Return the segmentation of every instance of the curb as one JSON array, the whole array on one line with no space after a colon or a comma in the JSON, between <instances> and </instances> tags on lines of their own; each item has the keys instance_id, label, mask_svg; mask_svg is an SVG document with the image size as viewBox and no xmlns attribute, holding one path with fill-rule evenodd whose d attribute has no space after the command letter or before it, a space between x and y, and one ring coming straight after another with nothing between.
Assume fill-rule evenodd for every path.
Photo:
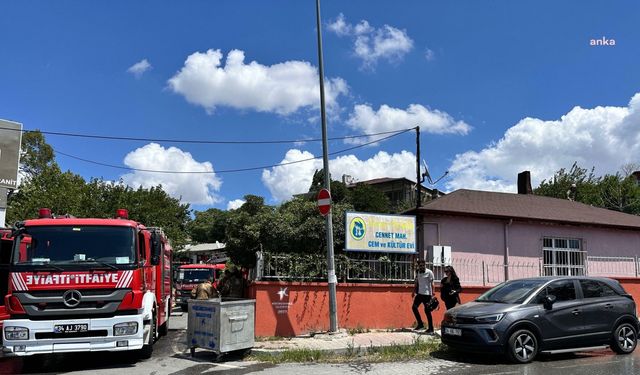
<instances>
[{"instance_id":1,"label":"curb","mask_svg":"<svg viewBox=\"0 0 640 375\"><path fill-rule=\"evenodd\" d=\"M325 352L330 352L338 355L347 354L357 355L366 354L371 349L377 350L399 346L409 346L414 345L413 341L408 343L393 343L382 345L355 345L351 347L329 348L291 347L293 348L275 348L271 349L263 348L252 348L251 353L254 354L260 354L274 356L282 354L288 351L299 350L305 350ZM440 341L440 334L435 334L429 339L423 341Z\"/></svg>"}]
</instances>

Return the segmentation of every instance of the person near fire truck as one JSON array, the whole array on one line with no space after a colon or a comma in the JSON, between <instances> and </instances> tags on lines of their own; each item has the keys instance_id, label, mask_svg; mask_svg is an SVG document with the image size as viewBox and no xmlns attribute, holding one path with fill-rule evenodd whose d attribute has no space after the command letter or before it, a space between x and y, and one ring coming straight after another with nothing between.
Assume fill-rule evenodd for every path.
<instances>
[{"instance_id":1,"label":"person near fire truck","mask_svg":"<svg viewBox=\"0 0 640 375\"><path fill-rule=\"evenodd\" d=\"M204 300L218 297L218 291L214 287L211 279L207 279L207 280L193 288L191 292L191 297L200 300Z\"/></svg>"}]
</instances>

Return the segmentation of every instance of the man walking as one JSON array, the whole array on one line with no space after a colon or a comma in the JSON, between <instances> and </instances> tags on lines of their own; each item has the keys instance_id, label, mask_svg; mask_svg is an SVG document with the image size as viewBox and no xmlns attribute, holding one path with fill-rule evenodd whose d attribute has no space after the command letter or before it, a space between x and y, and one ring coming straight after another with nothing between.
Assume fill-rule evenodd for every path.
<instances>
[{"instance_id":1,"label":"man walking","mask_svg":"<svg viewBox=\"0 0 640 375\"><path fill-rule=\"evenodd\" d=\"M431 312L428 306L433 294L433 286L434 276L432 271L426 268L426 262L422 259L417 260L417 271L415 283L415 296L413 301L412 310L416 318L417 324L415 329L416 331L424 329L424 325L419 312L419 306L423 304L428 323L428 328L426 333L430 334L434 332Z\"/></svg>"}]
</instances>

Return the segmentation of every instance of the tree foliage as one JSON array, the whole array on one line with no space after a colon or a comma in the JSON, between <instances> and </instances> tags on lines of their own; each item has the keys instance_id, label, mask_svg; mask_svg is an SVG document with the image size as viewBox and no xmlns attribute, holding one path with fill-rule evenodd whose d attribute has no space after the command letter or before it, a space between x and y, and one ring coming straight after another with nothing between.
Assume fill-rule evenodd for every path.
<instances>
[{"instance_id":1,"label":"tree foliage","mask_svg":"<svg viewBox=\"0 0 640 375\"><path fill-rule=\"evenodd\" d=\"M20 170L23 175L28 176L33 176L42 172L47 168L55 165L55 157L53 149L50 145L46 143L44 136L38 129L37 131L23 132L21 143L20 164Z\"/></svg>"},{"instance_id":2,"label":"tree foliage","mask_svg":"<svg viewBox=\"0 0 640 375\"><path fill-rule=\"evenodd\" d=\"M225 239L227 223L230 212L214 208L212 208L205 211L198 211L194 212L194 219L190 221L187 227L188 232L192 241L198 243L212 243L218 241L223 242Z\"/></svg>"},{"instance_id":3,"label":"tree foliage","mask_svg":"<svg viewBox=\"0 0 640 375\"><path fill-rule=\"evenodd\" d=\"M636 215L640 214L640 187L635 177L631 173L636 170L637 164L628 164L622 167L620 172L613 174L607 174L603 176L595 176L593 167L590 171L575 164L568 171L563 168L557 171L552 179L542 181L539 187L533 190L535 194L564 199L570 199L594 206Z\"/></svg>"}]
</instances>

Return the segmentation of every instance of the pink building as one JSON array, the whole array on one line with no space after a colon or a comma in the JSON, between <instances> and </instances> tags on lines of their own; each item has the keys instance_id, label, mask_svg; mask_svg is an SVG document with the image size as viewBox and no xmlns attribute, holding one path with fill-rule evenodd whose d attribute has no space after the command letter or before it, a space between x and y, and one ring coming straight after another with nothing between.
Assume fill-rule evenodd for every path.
<instances>
[{"instance_id":1,"label":"pink building","mask_svg":"<svg viewBox=\"0 0 640 375\"><path fill-rule=\"evenodd\" d=\"M412 212L422 219L423 255L434 262L434 270L444 263L451 263L466 284L488 285L503 281L505 277L512 278L546 275L561 275L638 276L638 257L640 253L640 217L587 205L573 201L526 194L528 189L521 189L519 194L466 190L458 190L432 201ZM436 247L437 253L434 260L434 246L445 246L446 259L439 259L441 247Z\"/></svg>"}]
</instances>

